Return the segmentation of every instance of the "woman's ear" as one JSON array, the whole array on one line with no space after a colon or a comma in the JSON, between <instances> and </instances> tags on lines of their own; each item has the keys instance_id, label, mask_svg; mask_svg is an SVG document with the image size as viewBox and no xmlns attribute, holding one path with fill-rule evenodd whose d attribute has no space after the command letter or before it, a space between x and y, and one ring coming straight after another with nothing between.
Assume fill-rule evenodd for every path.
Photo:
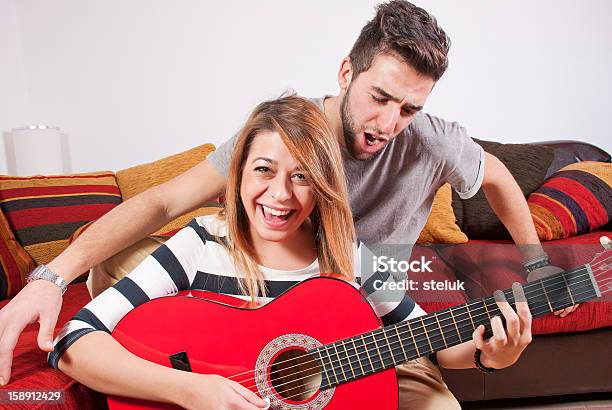
<instances>
[{"instance_id":1,"label":"woman's ear","mask_svg":"<svg viewBox=\"0 0 612 410\"><path fill-rule=\"evenodd\" d=\"M351 81L353 72L352 65L350 58L347 56L342 60L338 74L338 82L341 90L344 94L347 91Z\"/></svg>"}]
</instances>

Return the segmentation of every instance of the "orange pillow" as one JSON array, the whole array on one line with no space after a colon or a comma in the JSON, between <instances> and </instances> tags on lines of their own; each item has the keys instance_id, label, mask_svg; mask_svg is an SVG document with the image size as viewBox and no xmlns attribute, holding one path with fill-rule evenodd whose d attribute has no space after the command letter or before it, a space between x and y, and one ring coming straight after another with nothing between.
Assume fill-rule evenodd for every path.
<instances>
[{"instance_id":1,"label":"orange pillow","mask_svg":"<svg viewBox=\"0 0 612 410\"><path fill-rule=\"evenodd\" d=\"M457 224L452 206L452 192L450 184L446 183L438 189L435 195L431 212L425 225L416 243L433 243L456 244L466 243L468 240L467 236L461 230Z\"/></svg>"},{"instance_id":2,"label":"orange pillow","mask_svg":"<svg viewBox=\"0 0 612 410\"><path fill-rule=\"evenodd\" d=\"M117 182L124 201L152 187L165 182L177 176L206 159L207 155L215 150L214 144L204 144L183 152L149 163L136 166L116 172ZM218 211L220 207L219 201L211 201L195 211L190 212L175 219L151 235L156 236L169 236L186 226L188 222L196 216L205 215Z\"/></svg>"}]
</instances>

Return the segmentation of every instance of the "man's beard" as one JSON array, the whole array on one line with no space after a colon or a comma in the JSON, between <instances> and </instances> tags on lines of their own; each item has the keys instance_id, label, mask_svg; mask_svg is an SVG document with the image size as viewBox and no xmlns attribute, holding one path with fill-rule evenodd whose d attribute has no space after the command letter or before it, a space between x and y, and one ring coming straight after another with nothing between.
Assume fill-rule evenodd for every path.
<instances>
[{"instance_id":1,"label":"man's beard","mask_svg":"<svg viewBox=\"0 0 612 410\"><path fill-rule=\"evenodd\" d=\"M346 95L343 97L340 108L342 127L343 129L344 143L350 155L355 159L360 160L364 160L369 158L362 158L358 157L356 146L355 125L351 114L348 105L349 95L350 97L351 86L349 86Z\"/></svg>"}]
</instances>

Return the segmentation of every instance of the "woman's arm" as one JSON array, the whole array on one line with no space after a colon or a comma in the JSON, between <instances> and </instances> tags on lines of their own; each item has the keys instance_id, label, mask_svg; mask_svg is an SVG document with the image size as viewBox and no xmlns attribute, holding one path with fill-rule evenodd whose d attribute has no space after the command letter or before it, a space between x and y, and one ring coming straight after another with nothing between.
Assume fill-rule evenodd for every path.
<instances>
[{"instance_id":1,"label":"woman's arm","mask_svg":"<svg viewBox=\"0 0 612 410\"><path fill-rule=\"evenodd\" d=\"M103 292L91 301L68 322L64 326L57 336L54 343L54 349L49 355L48 363L53 367L57 367L61 355L77 340L92 331L100 330L111 333L119 321L133 309L149 300L173 294L179 291L189 289L204 255L205 242L199 235L197 231L200 227L194 219L188 226L180 231L143 260L135 269L110 288Z\"/></svg>"},{"instance_id":2,"label":"woman's arm","mask_svg":"<svg viewBox=\"0 0 612 410\"><path fill-rule=\"evenodd\" d=\"M60 370L82 383L93 389L103 393L138 398L148 398L155 401L178 404L186 384L185 376L187 373L164 367L137 357L124 348L106 332L95 331L85 335L77 340L62 356L59 362Z\"/></svg>"},{"instance_id":3,"label":"woman's arm","mask_svg":"<svg viewBox=\"0 0 612 410\"><path fill-rule=\"evenodd\" d=\"M85 335L72 344L59 361L60 370L89 387L100 392L108 394L176 404L184 408L215 409L227 408L248 409L265 408L266 402L249 390L237 383L221 377L212 375L204 375L182 371L162 366L142 359L128 351L106 332L95 331Z\"/></svg>"},{"instance_id":4,"label":"woman's arm","mask_svg":"<svg viewBox=\"0 0 612 410\"><path fill-rule=\"evenodd\" d=\"M205 255L205 240L200 227L195 220L140 263L132 272L91 301L66 324L56 338L55 349L49 356L49 363L83 384L104 393L176 404L189 408L194 407L208 409L228 408L253 409L265 406L265 402L250 391L234 382L219 376L186 372L162 366L145 360L129 352L110 335L117 324L129 311L150 300L189 288Z\"/></svg>"}]
</instances>

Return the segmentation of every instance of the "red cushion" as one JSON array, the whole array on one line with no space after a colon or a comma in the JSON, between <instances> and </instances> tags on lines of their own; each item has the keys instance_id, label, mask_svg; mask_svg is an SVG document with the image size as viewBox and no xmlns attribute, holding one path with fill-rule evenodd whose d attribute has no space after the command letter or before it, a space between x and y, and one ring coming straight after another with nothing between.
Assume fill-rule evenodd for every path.
<instances>
[{"instance_id":1,"label":"red cushion","mask_svg":"<svg viewBox=\"0 0 612 410\"><path fill-rule=\"evenodd\" d=\"M11 405L11 409L53 408L70 409L98 408L105 403L105 396L94 392L63 373L50 367L47 363L47 353L39 350L37 344L38 324L32 324L27 326L21 335L14 352L11 379L8 385L0 387L3 390L23 390L44 389L63 390L65 394L65 401L63 405L53 406L46 404L35 405L29 404L19 404ZM81 308L91 299L84 282L69 286L64 298L63 304L56 328L56 332ZM0 302L0 308L7 304L9 300Z\"/></svg>"},{"instance_id":2,"label":"red cushion","mask_svg":"<svg viewBox=\"0 0 612 410\"><path fill-rule=\"evenodd\" d=\"M458 278L466 280L466 290L470 299L491 295L497 289L507 289L515 282L524 283L526 276L518 250L511 241L495 241L475 240L468 243L447 248L440 252L448 264L454 268ZM540 334L583 331L612 326L612 297L608 294L601 299L581 304L577 311L564 318L549 315L535 319L532 328L534 334ZM596 254L603 250L599 242L600 236L605 235L612 238L612 232L600 231L544 243L544 248L551 258L553 264L566 270L590 262Z\"/></svg>"}]
</instances>

